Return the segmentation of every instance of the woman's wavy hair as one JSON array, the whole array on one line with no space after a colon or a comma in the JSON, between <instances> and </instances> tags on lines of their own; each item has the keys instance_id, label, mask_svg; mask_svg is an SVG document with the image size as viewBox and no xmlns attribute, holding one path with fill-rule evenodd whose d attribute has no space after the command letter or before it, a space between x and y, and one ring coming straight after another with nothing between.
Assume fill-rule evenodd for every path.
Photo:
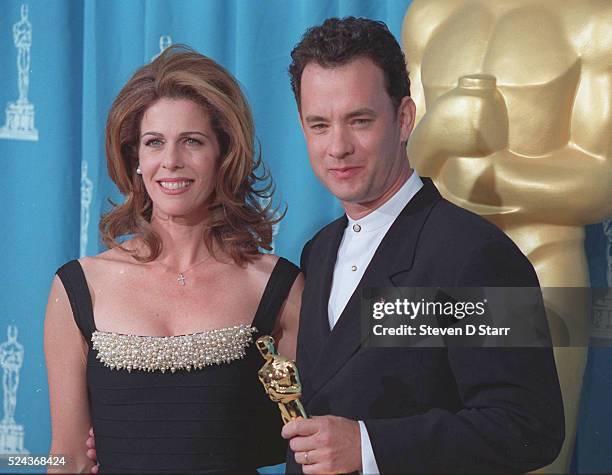
<instances>
[{"instance_id":1,"label":"woman's wavy hair","mask_svg":"<svg viewBox=\"0 0 612 475\"><path fill-rule=\"evenodd\" d=\"M113 209L101 218L100 227L103 242L110 248L117 247L130 254L139 262L149 262L157 258L162 250L162 241L150 226L153 205L141 178L137 173L140 127L145 110L161 98L189 99L203 107L211 117L211 122L220 146L220 156L214 190L209 204L209 218L203 238L208 249L214 256L214 244L226 253L239 265L244 265L254 259L262 249L271 250L272 226L282 219L284 212L277 219L271 205L274 186L268 171L261 160L260 152L255 152L253 119L249 106L237 82L228 71L214 61L183 45L174 45L167 49L151 63L140 68L122 89L110 109L106 127L106 155L109 175L125 198L124 204L113 204ZM136 251L128 250L120 244L119 238L129 235L140 236L150 251L147 256L138 255Z\"/></svg>"}]
</instances>

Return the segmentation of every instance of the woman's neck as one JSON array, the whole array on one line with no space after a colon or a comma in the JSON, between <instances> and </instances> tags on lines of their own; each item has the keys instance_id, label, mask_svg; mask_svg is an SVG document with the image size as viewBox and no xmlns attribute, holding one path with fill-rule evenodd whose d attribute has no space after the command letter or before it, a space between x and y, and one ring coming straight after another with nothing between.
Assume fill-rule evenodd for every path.
<instances>
[{"instance_id":1,"label":"woman's neck","mask_svg":"<svg viewBox=\"0 0 612 475\"><path fill-rule=\"evenodd\" d=\"M161 240L162 244L162 252L155 261L163 264L167 268L180 271L189 267L210 255L210 253L204 241L204 235L207 225L206 219L194 220L161 216L154 214L151 223L152 229L157 233Z\"/></svg>"}]
</instances>

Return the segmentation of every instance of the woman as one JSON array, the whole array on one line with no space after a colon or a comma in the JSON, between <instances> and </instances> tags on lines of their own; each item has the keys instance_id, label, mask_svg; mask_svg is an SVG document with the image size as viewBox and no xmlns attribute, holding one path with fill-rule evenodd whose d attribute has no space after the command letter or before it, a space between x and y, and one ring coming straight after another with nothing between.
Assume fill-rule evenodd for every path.
<instances>
[{"instance_id":1,"label":"woman","mask_svg":"<svg viewBox=\"0 0 612 475\"><path fill-rule=\"evenodd\" d=\"M51 453L66 454L71 466L63 467L67 472L87 471L91 468L83 447L90 425L95 429L99 472L198 471L254 472L256 467L284 461L280 416L257 381L257 369L264 363L251 342L261 334L274 333L281 354L294 358L302 282L295 265L259 251L270 248L273 220L257 199L271 189L256 190L267 177L258 177L253 141L253 124L248 104L232 76L212 60L184 47L171 47L150 64L139 69L120 92L109 113L106 131L106 153L110 176L127 199L102 218L100 229L109 251L63 265L52 284L45 322L45 350L48 370L52 424Z\"/></svg>"}]
</instances>

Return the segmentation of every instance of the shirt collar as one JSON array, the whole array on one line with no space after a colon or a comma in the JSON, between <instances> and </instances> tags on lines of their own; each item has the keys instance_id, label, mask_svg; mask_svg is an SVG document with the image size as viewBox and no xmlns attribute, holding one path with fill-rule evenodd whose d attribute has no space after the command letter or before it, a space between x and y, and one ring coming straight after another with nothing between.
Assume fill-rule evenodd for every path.
<instances>
[{"instance_id":1,"label":"shirt collar","mask_svg":"<svg viewBox=\"0 0 612 475\"><path fill-rule=\"evenodd\" d=\"M348 227L354 231L359 230L358 232L372 232L384 227L392 224L415 194L422 188L423 183L416 170L414 170L409 178L395 194L385 203L364 217L358 220L354 220L347 215L348 221Z\"/></svg>"}]
</instances>

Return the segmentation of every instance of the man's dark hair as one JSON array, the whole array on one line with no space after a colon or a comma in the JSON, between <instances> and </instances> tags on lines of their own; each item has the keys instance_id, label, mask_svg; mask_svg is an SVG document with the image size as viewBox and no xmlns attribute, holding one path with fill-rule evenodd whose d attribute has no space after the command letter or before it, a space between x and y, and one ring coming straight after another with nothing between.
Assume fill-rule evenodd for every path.
<instances>
[{"instance_id":1,"label":"man's dark hair","mask_svg":"<svg viewBox=\"0 0 612 475\"><path fill-rule=\"evenodd\" d=\"M292 89L299 109L301 104L300 99L302 73L307 64L314 62L323 67L330 67L340 66L359 58L367 58L382 69L385 77L387 91L395 107L399 107L402 98L410 95L410 83L406 66L404 55L398 43L387 27L385 23L364 18L347 17L343 18L328 18L322 25L313 27L307 30L301 40L291 53L292 61L289 67L289 71Z\"/></svg>"}]
</instances>

